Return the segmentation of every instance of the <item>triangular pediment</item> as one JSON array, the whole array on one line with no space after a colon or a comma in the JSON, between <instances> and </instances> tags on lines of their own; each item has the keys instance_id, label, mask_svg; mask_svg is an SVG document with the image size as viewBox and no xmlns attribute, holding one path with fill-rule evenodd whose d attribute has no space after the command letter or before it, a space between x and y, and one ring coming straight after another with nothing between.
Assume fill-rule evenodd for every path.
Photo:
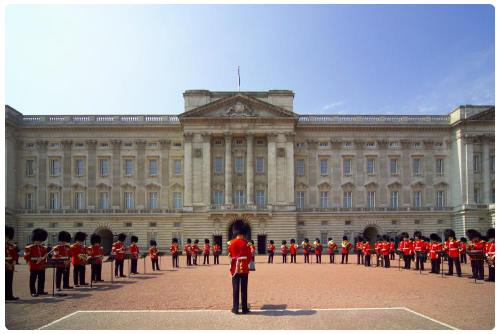
<instances>
[{"instance_id":1,"label":"triangular pediment","mask_svg":"<svg viewBox=\"0 0 500 334\"><path fill-rule=\"evenodd\" d=\"M230 119L237 118L291 118L293 119L298 118L298 115L288 110L283 108L241 93L234 94L236 95L223 98L185 112L179 115L180 122L181 121L192 118L226 118Z\"/></svg>"},{"instance_id":2,"label":"triangular pediment","mask_svg":"<svg viewBox=\"0 0 500 334\"><path fill-rule=\"evenodd\" d=\"M495 119L495 108L493 107L490 108L485 110L474 115L469 118L469 120L473 120L490 121L488 120L494 121Z\"/></svg>"}]
</instances>

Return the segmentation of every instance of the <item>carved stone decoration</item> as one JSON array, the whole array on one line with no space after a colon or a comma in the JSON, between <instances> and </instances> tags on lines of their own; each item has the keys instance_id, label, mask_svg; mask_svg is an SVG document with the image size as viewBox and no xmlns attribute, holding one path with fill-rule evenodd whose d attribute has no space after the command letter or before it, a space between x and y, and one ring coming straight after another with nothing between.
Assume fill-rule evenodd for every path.
<instances>
[{"instance_id":1,"label":"carved stone decoration","mask_svg":"<svg viewBox=\"0 0 500 334\"><path fill-rule=\"evenodd\" d=\"M198 148L197 147L194 151L194 156L197 158L201 158L202 156L202 149Z\"/></svg>"},{"instance_id":2,"label":"carved stone decoration","mask_svg":"<svg viewBox=\"0 0 500 334\"><path fill-rule=\"evenodd\" d=\"M256 117L257 115L253 109L239 101L238 101L225 112L226 116L233 117Z\"/></svg>"},{"instance_id":3,"label":"carved stone decoration","mask_svg":"<svg viewBox=\"0 0 500 334\"><path fill-rule=\"evenodd\" d=\"M278 157L285 157L285 149L283 148L278 148L277 151L278 155L277 153Z\"/></svg>"}]
</instances>

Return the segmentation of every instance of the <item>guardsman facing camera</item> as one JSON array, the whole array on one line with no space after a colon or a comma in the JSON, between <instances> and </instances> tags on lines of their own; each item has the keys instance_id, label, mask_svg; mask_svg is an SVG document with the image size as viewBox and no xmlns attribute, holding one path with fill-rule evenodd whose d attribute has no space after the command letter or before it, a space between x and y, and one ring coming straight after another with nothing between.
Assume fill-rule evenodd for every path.
<instances>
[{"instance_id":1,"label":"guardsman facing camera","mask_svg":"<svg viewBox=\"0 0 500 334\"><path fill-rule=\"evenodd\" d=\"M118 277L118 271L120 276L121 277L126 277L123 273L123 269L126 250L126 246L125 246L124 242L126 239L126 234L122 233L121 232L118 236L118 240L112 244L112 254L114 254L115 258L115 264L114 273L115 277Z\"/></svg>"},{"instance_id":2,"label":"guardsman facing camera","mask_svg":"<svg viewBox=\"0 0 500 334\"><path fill-rule=\"evenodd\" d=\"M291 239L290 242L290 247L289 249L291 257L290 262L291 263L296 263L297 246L295 242L295 239Z\"/></svg>"},{"instance_id":3,"label":"guardsman facing camera","mask_svg":"<svg viewBox=\"0 0 500 334\"><path fill-rule=\"evenodd\" d=\"M10 301L14 300L18 300L20 298L13 296L13 281L15 266L18 257L17 248L13 241L15 232L14 228L10 226L6 226L6 249L5 253L6 267L6 274L5 283L6 281L5 299Z\"/></svg>"},{"instance_id":4,"label":"guardsman facing camera","mask_svg":"<svg viewBox=\"0 0 500 334\"><path fill-rule=\"evenodd\" d=\"M76 287L89 285L85 282L85 272L88 255L88 251L84 244L87 234L83 232L76 232L74 238L75 243L70 247L70 253L72 257L73 271L73 279L75 288Z\"/></svg>"},{"instance_id":5,"label":"guardsman facing camera","mask_svg":"<svg viewBox=\"0 0 500 334\"><path fill-rule=\"evenodd\" d=\"M129 251L131 255L131 273L134 274L138 274L137 270L137 266L139 255L139 248L137 244L138 240L138 236L131 236L131 244L129 247Z\"/></svg>"},{"instance_id":6,"label":"guardsman facing camera","mask_svg":"<svg viewBox=\"0 0 500 334\"><path fill-rule=\"evenodd\" d=\"M70 247L71 237L70 233L64 231L60 231L58 235L59 245L54 246L52 259L62 259L66 260L65 263L59 264L56 269L56 287L57 291L61 291L61 280L63 284L62 289L72 289L73 287L69 286L69 281L71 260L71 256Z\"/></svg>"},{"instance_id":7,"label":"guardsman facing camera","mask_svg":"<svg viewBox=\"0 0 500 334\"><path fill-rule=\"evenodd\" d=\"M96 282L94 283L105 281L101 279L102 267L102 262L104 254L103 249L101 245L101 235L93 233L90 238L91 245L89 248L90 257L91 261L91 281Z\"/></svg>"},{"instance_id":8,"label":"guardsman facing camera","mask_svg":"<svg viewBox=\"0 0 500 334\"><path fill-rule=\"evenodd\" d=\"M270 240L268 247L267 245L268 259L268 263L273 263L274 253L275 251L274 240Z\"/></svg>"},{"instance_id":9,"label":"guardsman facing camera","mask_svg":"<svg viewBox=\"0 0 500 334\"><path fill-rule=\"evenodd\" d=\"M192 264L192 253L193 249L191 244L191 240L192 239L188 238L185 247L184 245L184 250L186 254L186 261L187 266L191 266Z\"/></svg>"},{"instance_id":10,"label":"guardsman facing camera","mask_svg":"<svg viewBox=\"0 0 500 334\"><path fill-rule=\"evenodd\" d=\"M280 249L282 256L282 263L287 263L287 257L288 251L287 242L286 240L282 240L282 246L281 244Z\"/></svg>"},{"instance_id":11,"label":"guardsman facing camera","mask_svg":"<svg viewBox=\"0 0 500 334\"><path fill-rule=\"evenodd\" d=\"M176 238L172 238L172 242L170 246L170 251L172 258L172 267L175 268L179 268L178 258L179 256L179 252L178 239Z\"/></svg>"},{"instance_id":12,"label":"guardsman facing camera","mask_svg":"<svg viewBox=\"0 0 500 334\"><path fill-rule=\"evenodd\" d=\"M210 250L211 246L210 245L209 239L205 239L204 242L205 242L203 248L203 253L204 257L203 264L209 264Z\"/></svg>"},{"instance_id":13,"label":"guardsman facing camera","mask_svg":"<svg viewBox=\"0 0 500 334\"><path fill-rule=\"evenodd\" d=\"M30 276L29 281L30 292L32 297L37 297L48 293L44 291L45 279L45 271L47 260L47 248L42 243L47 239L48 235L47 231L40 229L36 229L32 231L31 238L32 243L25 247L24 258L29 265ZM35 283L37 283L37 287L35 289Z\"/></svg>"},{"instance_id":14,"label":"guardsman facing camera","mask_svg":"<svg viewBox=\"0 0 500 334\"><path fill-rule=\"evenodd\" d=\"M456 238L455 232L451 229L447 229L443 232L446 240L445 243L444 248L448 256L448 273L445 275L452 276L453 274L453 264L455 264L456 271L458 277L461 277L461 267L459 258L460 254L459 255L460 242Z\"/></svg>"},{"instance_id":15,"label":"guardsman facing camera","mask_svg":"<svg viewBox=\"0 0 500 334\"><path fill-rule=\"evenodd\" d=\"M157 244L155 240L150 240L150 246L149 250L148 250L152 265L152 269L153 271L158 270L160 270L159 265L158 263L159 259L158 255L159 251L157 247Z\"/></svg>"}]
</instances>

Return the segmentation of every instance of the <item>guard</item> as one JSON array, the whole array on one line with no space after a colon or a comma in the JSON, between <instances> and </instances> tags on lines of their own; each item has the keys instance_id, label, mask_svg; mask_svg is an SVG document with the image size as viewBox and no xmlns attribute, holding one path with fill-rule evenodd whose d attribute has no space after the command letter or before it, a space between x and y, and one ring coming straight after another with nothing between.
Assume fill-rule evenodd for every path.
<instances>
[{"instance_id":1,"label":"guard","mask_svg":"<svg viewBox=\"0 0 500 334\"><path fill-rule=\"evenodd\" d=\"M59 244L53 248L53 259L65 259L66 262L57 266L56 271L56 290L61 292L61 280L63 283L62 289L73 289L73 287L69 286L70 267L71 263L70 248L69 244L71 240L71 234L65 231L59 231L58 238Z\"/></svg>"},{"instance_id":2,"label":"guard","mask_svg":"<svg viewBox=\"0 0 500 334\"><path fill-rule=\"evenodd\" d=\"M126 248L124 242L126 240L126 236L123 232L118 235L118 240L112 244L112 252L115 256L115 266L114 271L115 277L118 277L118 271L120 275L119 277L127 277L123 274L123 270Z\"/></svg>"},{"instance_id":3,"label":"guard","mask_svg":"<svg viewBox=\"0 0 500 334\"><path fill-rule=\"evenodd\" d=\"M150 240L149 256L150 256L151 261L152 265L152 269L153 271L157 270L159 271L160 270L159 266L159 262L158 253L159 251L157 247L157 242L154 240Z\"/></svg>"},{"instance_id":4,"label":"guard","mask_svg":"<svg viewBox=\"0 0 500 334\"><path fill-rule=\"evenodd\" d=\"M455 264L456 271L458 277L461 277L461 267L459 257L459 252L460 242L456 238L455 231L451 229L447 229L443 232L446 240L445 243L444 248L448 256L448 271L447 276L453 276L453 264Z\"/></svg>"},{"instance_id":5,"label":"guard","mask_svg":"<svg viewBox=\"0 0 500 334\"><path fill-rule=\"evenodd\" d=\"M73 276L74 286L77 287L90 285L87 283L85 283L85 272L88 255L88 251L84 244L83 244L87 236L87 234L83 232L76 232L74 238L75 243L70 247L70 253L72 257L73 271Z\"/></svg>"},{"instance_id":6,"label":"guard","mask_svg":"<svg viewBox=\"0 0 500 334\"><path fill-rule=\"evenodd\" d=\"M290 252L291 258L290 263L296 263L297 245L295 243L295 239L291 239L290 242Z\"/></svg>"},{"instance_id":7,"label":"guard","mask_svg":"<svg viewBox=\"0 0 500 334\"><path fill-rule=\"evenodd\" d=\"M24 258L29 265L30 276L29 281L30 292L32 297L37 297L40 295L47 295L48 293L44 291L45 279L45 268L47 260L47 248L42 243L47 239L48 235L47 231L40 229L36 229L32 231L31 238L32 243L25 247L24 254ZM35 283L37 283L37 287L35 289Z\"/></svg>"},{"instance_id":8,"label":"guard","mask_svg":"<svg viewBox=\"0 0 500 334\"><path fill-rule=\"evenodd\" d=\"M17 248L13 241L15 232L14 228L10 226L6 226L6 250L5 254L6 266L6 276L5 280L6 282L5 299L10 301L14 300L18 300L20 298L13 296L13 280L16 262L18 257Z\"/></svg>"},{"instance_id":9,"label":"guard","mask_svg":"<svg viewBox=\"0 0 500 334\"><path fill-rule=\"evenodd\" d=\"M133 274L138 274L137 270L137 266L139 255L139 248L137 244L138 240L138 237L133 235L130 240L131 240L131 244L129 247L129 251L131 255L131 266L130 273Z\"/></svg>"}]
</instances>

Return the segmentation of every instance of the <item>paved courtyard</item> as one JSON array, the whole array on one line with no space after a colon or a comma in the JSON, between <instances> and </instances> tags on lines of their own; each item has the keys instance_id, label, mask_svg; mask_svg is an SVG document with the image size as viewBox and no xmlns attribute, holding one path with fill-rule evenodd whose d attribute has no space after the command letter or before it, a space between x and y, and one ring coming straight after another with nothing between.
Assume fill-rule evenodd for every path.
<instances>
[{"instance_id":1,"label":"paved courtyard","mask_svg":"<svg viewBox=\"0 0 500 334\"><path fill-rule=\"evenodd\" d=\"M241 326L245 329L488 329L494 328L494 283L470 280L470 264L465 265L463 278L432 275L426 272L398 270L398 261L392 261L392 268L367 268L354 264L355 256L350 257L351 264L303 264L300 255L297 264L281 264L281 259L277 257L273 265L268 265L266 257L257 257L257 271L251 274L249 282L249 299L253 315L234 315L228 311L231 306L231 286L226 257L221 257L221 265L200 266L186 268L184 256L180 259L181 269L173 270L169 257L162 257L161 272L152 272L147 259L147 273L128 278L122 278L110 284L110 263L104 265L103 277L106 281L93 288L84 287L66 291L67 296L53 298L49 296L33 298L29 295L27 265L17 266L14 285L15 295L21 297L20 301L6 303L6 324L8 329L230 329ZM46 291L52 292L52 269L47 271ZM139 271L144 272L142 259L139 264ZM87 266L87 280L90 276L90 267ZM482 307L468 307L474 304Z\"/></svg>"}]
</instances>

